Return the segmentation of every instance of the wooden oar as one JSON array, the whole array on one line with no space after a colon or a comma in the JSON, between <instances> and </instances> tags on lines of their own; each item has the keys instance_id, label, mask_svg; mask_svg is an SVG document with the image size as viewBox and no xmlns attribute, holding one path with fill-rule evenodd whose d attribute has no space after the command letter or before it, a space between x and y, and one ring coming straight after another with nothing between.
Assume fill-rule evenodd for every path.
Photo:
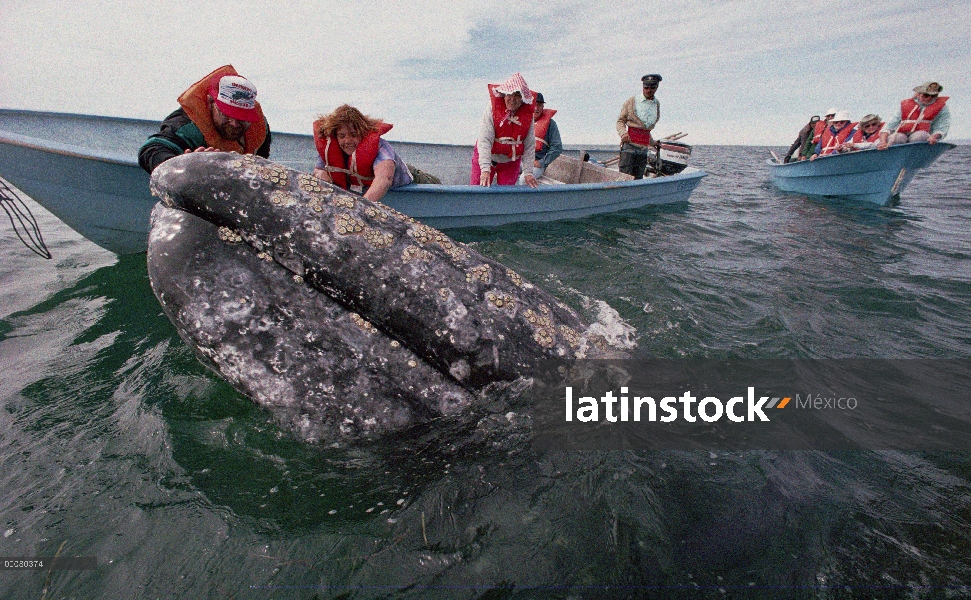
<instances>
[{"instance_id":1,"label":"wooden oar","mask_svg":"<svg viewBox=\"0 0 971 600\"><path fill-rule=\"evenodd\" d=\"M774 151L770 150L771 155L772 155L775 160L777 164L782 164L782 162L779 158Z\"/></svg>"}]
</instances>

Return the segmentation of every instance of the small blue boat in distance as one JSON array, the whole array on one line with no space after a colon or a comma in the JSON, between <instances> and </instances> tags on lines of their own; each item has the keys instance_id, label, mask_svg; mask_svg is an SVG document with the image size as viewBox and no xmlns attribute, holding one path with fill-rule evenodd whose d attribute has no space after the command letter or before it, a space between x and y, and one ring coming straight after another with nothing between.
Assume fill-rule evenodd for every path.
<instances>
[{"instance_id":1,"label":"small blue boat in distance","mask_svg":"<svg viewBox=\"0 0 971 600\"><path fill-rule=\"evenodd\" d=\"M891 146L884 150L869 149L860 151L822 156L813 161L807 160L782 164L772 159L767 160L772 183L781 190L817 197L838 197L885 206L893 205L917 171L930 165L945 151L954 148L954 144L939 142L935 144L924 142L916 142Z\"/></svg>"}]
</instances>

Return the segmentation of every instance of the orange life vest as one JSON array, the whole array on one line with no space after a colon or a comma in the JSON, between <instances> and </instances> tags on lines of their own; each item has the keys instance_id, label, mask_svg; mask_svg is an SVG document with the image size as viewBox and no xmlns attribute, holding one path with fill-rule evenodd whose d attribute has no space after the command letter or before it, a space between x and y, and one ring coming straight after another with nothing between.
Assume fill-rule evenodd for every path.
<instances>
[{"instance_id":1,"label":"orange life vest","mask_svg":"<svg viewBox=\"0 0 971 600\"><path fill-rule=\"evenodd\" d=\"M827 127L826 121L821 120L816 123L814 131L813 143L815 144L819 142L824 131Z\"/></svg>"},{"instance_id":2,"label":"orange life vest","mask_svg":"<svg viewBox=\"0 0 971 600\"><path fill-rule=\"evenodd\" d=\"M533 106L523 103L511 118L507 118L507 111L504 99L495 95L494 90L498 85L491 84L488 86L490 95L495 136L491 153L504 155L516 160L522 156L524 149L524 141L533 125Z\"/></svg>"},{"instance_id":3,"label":"orange life vest","mask_svg":"<svg viewBox=\"0 0 971 600\"><path fill-rule=\"evenodd\" d=\"M924 107L913 98L907 98L901 102L901 122L895 132L908 134L917 131L930 131L931 123L943 108L949 97L939 96L934 102Z\"/></svg>"},{"instance_id":4,"label":"orange life vest","mask_svg":"<svg viewBox=\"0 0 971 600\"><path fill-rule=\"evenodd\" d=\"M179 96L178 102L192 122L198 127L204 138L207 145L225 151L233 151L245 154L254 154L262 145L266 138L267 125L260 105L257 101L255 107L260 117L259 121L253 123L244 133L242 146L237 140L227 140L219 135L215 127L207 100L210 80L213 76L239 75L232 65L226 65L215 70L191 86Z\"/></svg>"},{"instance_id":5,"label":"orange life vest","mask_svg":"<svg viewBox=\"0 0 971 600\"><path fill-rule=\"evenodd\" d=\"M880 122L878 127L873 133L868 136L864 133L862 127L855 131L855 132L849 141L853 143L874 142L879 139L879 134L885 124L884 122Z\"/></svg>"},{"instance_id":6,"label":"orange life vest","mask_svg":"<svg viewBox=\"0 0 971 600\"><path fill-rule=\"evenodd\" d=\"M534 133L536 142L535 149L536 152L540 152L544 146L549 146L549 144L546 140L546 137L552 117L556 114L557 111L552 109L544 109L540 116L540 118L534 122Z\"/></svg>"},{"instance_id":7,"label":"orange life vest","mask_svg":"<svg viewBox=\"0 0 971 600\"><path fill-rule=\"evenodd\" d=\"M831 127L826 127L821 137L821 150L820 155L828 155L837 151L842 144L846 142L855 131L856 123L849 123L834 134Z\"/></svg>"},{"instance_id":8,"label":"orange life vest","mask_svg":"<svg viewBox=\"0 0 971 600\"><path fill-rule=\"evenodd\" d=\"M325 164L325 168L333 180L334 184L344 189L349 189L353 186L363 189L369 187L374 178L373 164L378 155L380 137L392 129L393 125L381 122L377 123L377 130L369 133L363 137L353 154L346 158L338 143L336 136L326 135L321 135L320 131L321 119L314 122L313 128L315 145L319 155Z\"/></svg>"}]
</instances>

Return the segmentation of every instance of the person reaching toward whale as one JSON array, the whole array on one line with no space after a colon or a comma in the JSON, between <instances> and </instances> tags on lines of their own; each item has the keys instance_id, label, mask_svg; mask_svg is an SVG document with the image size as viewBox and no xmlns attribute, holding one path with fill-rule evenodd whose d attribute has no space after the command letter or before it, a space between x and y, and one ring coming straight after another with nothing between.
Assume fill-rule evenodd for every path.
<instances>
[{"instance_id":1,"label":"person reaching toward whale","mask_svg":"<svg viewBox=\"0 0 971 600\"><path fill-rule=\"evenodd\" d=\"M178 97L179 108L164 119L158 133L151 135L138 151L138 164L150 174L163 162L184 153L204 151L231 151L269 158L271 142L271 131L257 99L257 89L249 80L239 75L231 64L215 70L192 85Z\"/></svg>"},{"instance_id":2,"label":"person reaching toward whale","mask_svg":"<svg viewBox=\"0 0 971 600\"><path fill-rule=\"evenodd\" d=\"M524 173L524 181L530 188L536 188L538 183L531 169L535 159L534 111L532 107L535 97L520 74L516 73L503 84L489 84L490 107L482 114L477 139L473 149L470 185L491 186L494 180L498 185L515 185L524 165L530 169Z\"/></svg>"},{"instance_id":3,"label":"person reaching toward whale","mask_svg":"<svg viewBox=\"0 0 971 600\"><path fill-rule=\"evenodd\" d=\"M441 183L441 181L406 164L382 136L392 129L392 125L365 115L355 107L344 104L329 114L320 116L313 124L313 135L319 159L313 173L316 177L350 191L361 193L371 201L380 201L389 189L413 183Z\"/></svg>"}]
</instances>

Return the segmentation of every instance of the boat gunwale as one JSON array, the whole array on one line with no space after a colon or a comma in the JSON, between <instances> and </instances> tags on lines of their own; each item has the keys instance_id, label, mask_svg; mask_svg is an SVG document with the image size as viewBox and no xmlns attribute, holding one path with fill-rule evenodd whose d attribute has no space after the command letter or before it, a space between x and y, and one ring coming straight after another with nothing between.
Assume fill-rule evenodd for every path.
<instances>
[{"instance_id":1,"label":"boat gunwale","mask_svg":"<svg viewBox=\"0 0 971 600\"><path fill-rule=\"evenodd\" d=\"M668 182L699 180L707 176L707 172L695 167L688 167L681 173L662 177L625 181L596 182L590 183L541 185L536 188L521 185L507 186L494 185L489 187L468 185L410 184L389 190L389 193L400 194L447 194L451 193L472 194L540 194L627 189Z\"/></svg>"},{"instance_id":2,"label":"boat gunwale","mask_svg":"<svg viewBox=\"0 0 971 600\"><path fill-rule=\"evenodd\" d=\"M920 146L939 146L943 148L942 152L956 148L956 144L940 141L932 145L925 141L920 141L893 145L884 150L879 150L875 148L869 148L857 151L845 153L836 153L817 157L815 160L795 161L787 163L779 163L771 158L765 160L765 164L774 169L774 175L788 177L802 177L831 176L835 174L818 174L814 173L803 175L782 175L781 171L790 170L802 166L807 169L811 165L821 164L819 161L838 158L847 158L865 155L872 152L891 152L896 148L910 148ZM883 169L867 169L861 172L875 171ZM851 174L842 172L838 174Z\"/></svg>"},{"instance_id":3,"label":"boat gunwale","mask_svg":"<svg viewBox=\"0 0 971 600\"><path fill-rule=\"evenodd\" d=\"M708 173L695 167L687 167L683 172L672 175L635 180L570 184L543 185L537 188L530 188L526 186L492 186L488 187L468 185L411 184L390 190L396 194L447 194L451 193L472 194L500 194L504 195L524 193L555 193L593 191L633 188L648 185L705 178ZM75 158L85 159L140 168L137 160L121 154L101 151L76 145L23 135L0 129L0 142L33 150L43 151ZM97 117L106 120L135 120L116 117ZM284 165L295 161L273 161Z\"/></svg>"},{"instance_id":4,"label":"boat gunwale","mask_svg":"<svg viewBox=\"0 0 971 600\"><path fill-rule=\"evenodd\" d=\"M140 167L137 161L122 154L100 151L85 147L21 135L0 129L0 143L72 157L128 166Z\"/></svg>"}]
</instances>

